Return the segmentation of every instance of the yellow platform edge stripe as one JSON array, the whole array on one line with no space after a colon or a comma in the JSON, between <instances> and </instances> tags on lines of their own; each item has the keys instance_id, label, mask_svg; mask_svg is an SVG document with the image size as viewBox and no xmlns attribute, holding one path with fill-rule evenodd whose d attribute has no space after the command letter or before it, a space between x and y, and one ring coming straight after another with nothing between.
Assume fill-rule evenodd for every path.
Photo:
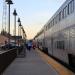
<instances>
[{"instance_id":1,"label":"yellow platform edge stripe","mask_svg":"<svg viewBox=\"0 0 75 75\"><path fill-rule=\"evenodd\" d=\"M56 61L44 53L37 49L36 50L41 57L44 61L52 66L59 74L60 75L75 75L72 71L68 69Z\"/></svg>"}]
</instances>

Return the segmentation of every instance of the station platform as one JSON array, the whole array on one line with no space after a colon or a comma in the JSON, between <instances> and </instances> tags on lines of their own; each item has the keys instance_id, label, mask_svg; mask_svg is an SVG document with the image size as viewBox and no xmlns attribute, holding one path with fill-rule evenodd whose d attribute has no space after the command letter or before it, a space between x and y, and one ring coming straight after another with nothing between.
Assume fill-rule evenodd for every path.
<instances>
[{"instance_id":1,"label":"station platform","mask_svg":"<svg viewBox=\"0 0 75 75\"><path fill-rule=\"evenodd\" d=\"M61 64L57 65L58 63L53 60L52 58L48 57L48 56L37 49L35 50L32 49L31 51L26 50L26 56L24 57L20 55L20 56L13 61L3 73L2 75L75 75L74 73L67 69L64 69L65 67L62 68L58 66Z\"/></svg>"}]
</instances>

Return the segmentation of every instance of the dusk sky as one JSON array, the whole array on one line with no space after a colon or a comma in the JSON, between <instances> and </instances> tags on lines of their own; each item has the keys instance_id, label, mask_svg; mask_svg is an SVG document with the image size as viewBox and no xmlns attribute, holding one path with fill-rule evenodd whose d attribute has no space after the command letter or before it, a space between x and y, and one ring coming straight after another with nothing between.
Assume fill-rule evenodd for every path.
<instances>
[{"instance_id":1,"label":"dusk sky","mask_svg":"<svg viewBox=\"0 0 75 75\"><path fill-rule=\"evenodd\" d=\"M22 22L22 26L23 25L26 32L27 36L28 39L32 39L43 26L44 25L45 25L50 18L57 10L62 4L65 0L12 0L14 4L12 5L11 6L11 34L13 34L14 19L13 15L12 14L14 10L15 7L16 9L18 14L17 18L20 17ZM3 0L0 0L0 31L2 27L2 12L3 6L2 8L3 4ZM18 27L18 22L17 25Z\"/></svg>"}]
</instances>

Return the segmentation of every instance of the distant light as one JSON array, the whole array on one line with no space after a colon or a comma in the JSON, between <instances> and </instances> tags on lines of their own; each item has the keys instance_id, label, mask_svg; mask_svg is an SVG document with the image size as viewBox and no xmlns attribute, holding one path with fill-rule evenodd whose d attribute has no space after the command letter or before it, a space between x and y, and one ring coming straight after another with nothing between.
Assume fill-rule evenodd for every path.
<instances>
[{"instance_id":1,"label":"distant light","mask_svg":"<svg viewBox=\"0 0 75 75\"><path fill-rule=\"evenodd\" d=\"M12 4L14 3L10 0L8 0L4 1L8 3L6 4Z\"/></svg>"},{"instance_id":2,"label":"distant light","mask_svg":"<svg viewBox=\"0 0 75 75\"><path fill-rule=\"evenodd\" d=\"M17 16L17 13L15 8L13 14L13 15Z\"/></svg>"},{"instance_id":3,"label":"distant light","mask_svg":"<svg viewBox=\"0 0 75 75\"><path fill-rule=\"evenodd\" d=\"M20 19L21 18L18 18L18 22L21 22Z\"/></svg>"}]
</instances>

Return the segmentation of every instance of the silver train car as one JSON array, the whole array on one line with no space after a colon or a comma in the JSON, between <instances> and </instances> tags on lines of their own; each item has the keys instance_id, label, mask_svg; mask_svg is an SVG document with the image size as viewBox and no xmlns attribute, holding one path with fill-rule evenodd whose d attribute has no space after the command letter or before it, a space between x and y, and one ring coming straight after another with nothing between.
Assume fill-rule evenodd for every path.
<instances>
[{"instance_id":1,"label":"silver train car","mask_svg":"<svg viewBox=\"0 0 75 75\"><path fill-rule=\"evenodd\" d=\"M35 36L35 41L37 42L37 46L38 46L42 49L44 47L46 47L48 49L48 53L60 60L70 65L75 67L75 0L66 0L63 4L57 11L49 20L44 26L40 32Z\"/></svg>"}]
</instances>

